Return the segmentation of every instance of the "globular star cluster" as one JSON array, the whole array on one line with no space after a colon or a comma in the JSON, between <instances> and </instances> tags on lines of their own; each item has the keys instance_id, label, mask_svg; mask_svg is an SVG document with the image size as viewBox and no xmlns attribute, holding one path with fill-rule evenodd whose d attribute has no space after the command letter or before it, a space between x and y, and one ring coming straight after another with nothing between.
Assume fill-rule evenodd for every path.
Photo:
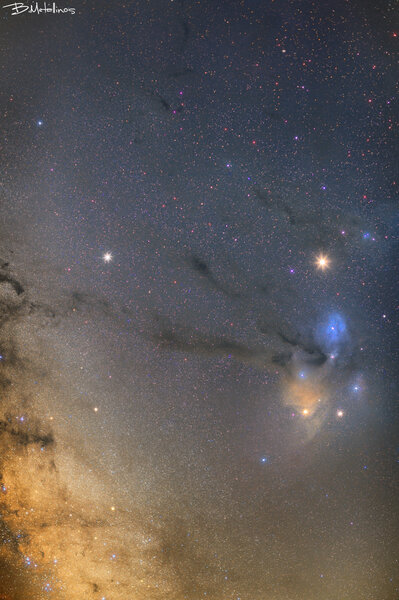
<instances>
[{"instance_id":1,"label":"globular star cluster","mask_svg":"<svg viewBox=\"0 0 399 600\"><path fill-rule=\"evenodd\" d=\"M336 2L133 0L120 4L82 0L73 11L12 14L10 6L1 8L0 299L0 600L399 600L398 272L396 259L398 247L396 144L397 15L391 2L340 0Z\"/></svg>"}]
</instances>

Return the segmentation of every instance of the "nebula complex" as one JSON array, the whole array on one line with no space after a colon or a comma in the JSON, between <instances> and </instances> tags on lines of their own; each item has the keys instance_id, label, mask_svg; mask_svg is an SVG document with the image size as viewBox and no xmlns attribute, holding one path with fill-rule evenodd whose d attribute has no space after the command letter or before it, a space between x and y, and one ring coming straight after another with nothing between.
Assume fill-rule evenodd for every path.
<instances>
[{"instance_id":1,"label":"nebula complex","mask_svg":"<svg viewBox=\"0 0 399 600\"><path fill-rule=\"evenodd\" d=\"M121 4L85 0L45 12L8 5L1 7L0 266L0 600L399 600L398 272L397 187L395 126L397 27L391 3L340 0L334 3L296 2L130 0Z\"/></svg>"}]
</instances>

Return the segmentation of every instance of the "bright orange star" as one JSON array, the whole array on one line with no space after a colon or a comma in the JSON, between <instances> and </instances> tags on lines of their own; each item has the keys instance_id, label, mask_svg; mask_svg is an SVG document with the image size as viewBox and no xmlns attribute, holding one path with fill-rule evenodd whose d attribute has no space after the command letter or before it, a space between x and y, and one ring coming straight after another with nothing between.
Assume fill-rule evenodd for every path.
<instances>
[{"instance_id":1,"label":"bright orange star","mask_svg":"<svg viewBox=\"0 0 399 600\"><path fill-rule=\"evenodd\" d=\"M329 267L329 264L330 262L327 256L323 255L319 255L317 258L316 263L316 265L319 269L324 270Z\"/></svg>"}]
</instances>

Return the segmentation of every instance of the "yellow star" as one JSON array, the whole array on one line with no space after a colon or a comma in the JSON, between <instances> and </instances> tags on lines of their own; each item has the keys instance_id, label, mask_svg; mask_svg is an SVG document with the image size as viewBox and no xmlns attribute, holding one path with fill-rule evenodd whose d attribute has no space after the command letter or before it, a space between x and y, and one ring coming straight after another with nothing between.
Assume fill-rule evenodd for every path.
<instances>
[{"instance_id":1,"label":"yellow star","mask_svg":"<svg viewBox=\"0 0 399 600\"><path fill-rule=\"evenodd\" d=\"M317 258L316 263L316 265L319 269L324 270L329 267L329 264L330 262L327 256L323 255L319 255Z\"/></svg>"}]
</instances>

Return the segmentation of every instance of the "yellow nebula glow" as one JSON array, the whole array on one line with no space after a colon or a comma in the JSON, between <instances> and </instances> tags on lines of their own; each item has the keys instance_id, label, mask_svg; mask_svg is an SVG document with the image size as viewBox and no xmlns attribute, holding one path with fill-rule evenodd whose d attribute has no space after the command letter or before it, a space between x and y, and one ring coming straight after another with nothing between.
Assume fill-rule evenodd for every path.
<instances>
[{"instance_id":1,"label":"yellow nebula glow","mask_svg":"<svg viewBox=\"0 0 399 600\"><path fill-rule=\"evenodd\" d=\"M292 380L287 382L286 386L285 401L287 405L294 407L299 410L305 415L311 415L320 405L320 400L323 396L324 389L321 383L317 381Z\"/></svg>"}]
</instances>

